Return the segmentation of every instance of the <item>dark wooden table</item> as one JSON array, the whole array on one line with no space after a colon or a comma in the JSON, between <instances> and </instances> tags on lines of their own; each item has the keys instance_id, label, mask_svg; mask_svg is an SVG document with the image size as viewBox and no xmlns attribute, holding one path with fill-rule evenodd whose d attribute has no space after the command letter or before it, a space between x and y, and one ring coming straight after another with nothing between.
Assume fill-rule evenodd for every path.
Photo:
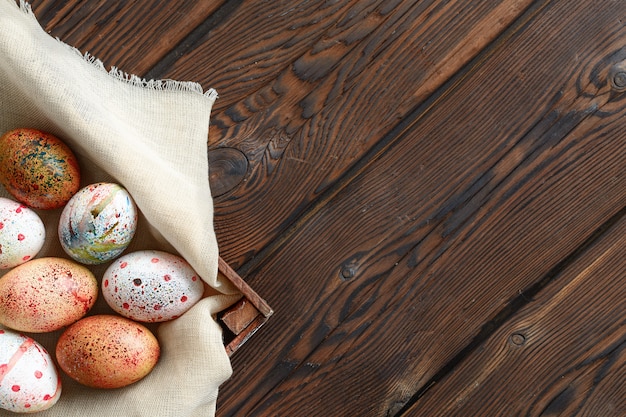
<instances>
[{"instance_id":1,"label":"dark wooden table","mask_svg":"<svg viewBox=\"0 0 626 417\"><path fill-rule=\"evenodd\" d=\"M234 376L221 388L217 416L625 416L626 408L626 0L281 1L237 0L170 1L32 0L33 11L51 34L125 71L145 77L192 80L219 90L208 141L216 216L215 223L222 257L270 304L276 313L232 357Z\"/></svg>"}]
</instances>

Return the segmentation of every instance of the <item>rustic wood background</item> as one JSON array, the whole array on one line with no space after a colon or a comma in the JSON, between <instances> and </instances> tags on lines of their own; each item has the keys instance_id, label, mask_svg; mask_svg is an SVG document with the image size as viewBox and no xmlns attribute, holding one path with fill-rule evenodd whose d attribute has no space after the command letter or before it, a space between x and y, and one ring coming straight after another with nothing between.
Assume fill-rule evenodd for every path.
<instances>
[{"instance_id":1,"label":"rustic wood background","mask_svg":"<svg viewBox=\"0 0 626 417\"><path fill-rule=\"evenodd\" d=\"M274 308L274 316L232 356L234 375L221 389L217 416L626 416L626 1L620 0L344 0L340 1L176 0L32 0L33 9L43 26L53 35L122 69L145 77L192 80L219 90L208 141L216 229L222 257Z\"/></svg>"}]
</instances>

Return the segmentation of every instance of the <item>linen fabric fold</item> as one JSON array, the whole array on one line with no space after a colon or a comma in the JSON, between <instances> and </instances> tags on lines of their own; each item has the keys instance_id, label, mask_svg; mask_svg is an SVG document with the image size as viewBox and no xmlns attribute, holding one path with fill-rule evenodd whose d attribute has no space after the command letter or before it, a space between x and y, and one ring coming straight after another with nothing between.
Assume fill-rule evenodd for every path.
<instances>
[{"instance_id":1,"label":"linen fabric fold","mask_svg":"<svg viewBox=\"0 0 626 417\"><path fill-rule=\"evenodd\" d=\"M107 71L101 62L52 37L41 28L28 4L11 0L0 0L0 133L16 128L28 127L50 132L66 142L79 158L83 185L101 181L117 182L129 191L141 212L140 225L128 252L141 249L158 249L178 254L187 260L206 284L209 294L180 318L154 327L161 344L162 356L152 373L142 380L128 387L110 392L83 387L64 377L61 400L39 416L210 416L214 414L218 388L233 373L223 345L221 330L215 319L216 314L242 296L229 281L220 279L217 273L218 248L213 225L213 206L208 179L207 143L210 112L217 95L213 89L204 93L197 83L170 81L147 81L124 73L116 68ZM55 236L60 210L38 211L46 225L48 237L41 253L47 256L65 256ZM52 353L58 334L31 335ZM108 307L99 301L91 313L106 312ZM100 277L107 265L92 268L96 277ZM0 187L0 196L10 197L6 191ZM0 416L14 414L0 410Z\"/></svg>"}]
</instances>

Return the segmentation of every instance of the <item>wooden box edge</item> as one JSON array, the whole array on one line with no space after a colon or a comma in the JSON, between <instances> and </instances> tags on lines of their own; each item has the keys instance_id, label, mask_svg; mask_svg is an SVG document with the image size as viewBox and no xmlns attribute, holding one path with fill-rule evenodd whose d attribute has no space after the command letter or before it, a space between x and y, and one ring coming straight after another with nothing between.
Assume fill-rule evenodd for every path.
<instances>
[{"instance_id":1,"label":"wooden box edge","mask_svg":"<svg viewBox=\"0 0 626 417\"><path fill-rule=\"evenodd\" d=\"M227 353L231 356L264 324L273 313L271 307L219 256L218 263L218 273L231 282L241 291L242 297L238 302L219 313L217 317L218 321L224 332L224 340Z\"/></svg>"}]
</instances>

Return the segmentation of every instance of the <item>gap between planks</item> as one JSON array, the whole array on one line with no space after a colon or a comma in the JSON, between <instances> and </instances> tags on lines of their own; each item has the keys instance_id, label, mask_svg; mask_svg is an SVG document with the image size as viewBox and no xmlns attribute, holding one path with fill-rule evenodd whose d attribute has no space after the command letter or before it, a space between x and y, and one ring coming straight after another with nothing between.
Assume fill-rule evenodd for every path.
<instances>
[{"instance_id":1,"label":"gap between planks","mask_svg":"<svg viewBox=\"0 0 626 417\"><path fill-rule=\"evenodd\" d=\"M530 286L527 290L522 292L519 297L515 298L512 304L513 307L507 307L499 313L491 320L490 325L493 326L498 323L503 322L526 302L523 297L528 297L534 291L538 292L542 290L546 283L553 279L555 275L559 273L567 264L564 265L563 262L570 262L586 250L589 241L586 241L567 256L563 261L558 263L554 268L547 273L534 284ZM567 123L549 123L542 126L546 128L546 132L552 132L552 125L563 134L565 129L569 132L590 114L584 112L579 115L583 118L580 120L566 120ZM383 146L379 153L373 152L369 154L374 156L363 163L361 170L356 169L357 175L363 171L383 153L394 145L399 138L395 138L387 136L385 138L389 138L390 142L387 147ZM347 176L342 178L346 182L342 182L335 186L336 192L325 195L329 200L342 190L341 184L346 185L350 183L354 177ZM442 94L439 97L444 97L447 91L454 91L455 82L453 78L447 85L449 89L440 93ZM408 121L406 125L401 123L402 128L398 128L398 135L402 136L407 129L412 125ZM599 227L588 239L598 238L597 233L602 233L603 228ZM495 330L487 324L479 333L484 335L484 332L494 331ZM423 115L417 114L415 120L416 123ZM488 55L481 54L476 62L481 62L480 58ZM426 112L433 107L425 106L424 111ZM604 223L604 227L609 227L610 221ZM471 67L468 71L463 73L466 75L471 73ZM307 213L311 216L316 212L310 211ZM306 363L306 359L301 362L301 366ZM624 209L617 213L623 215ZM291 230L295 233L295 230L292 226ZM438 102L435 98L433 104ZM595 108L591 109L591 115ZM278 250L283 246L277 246ZM289 236L283 239L288 240ZM262 261L257 265L262 265ZM461 81L464 75L461 75ZM574 123L573 127L570 122ZM449 363L453 363L452 359ZM259 402L263 402L262 398ZM545 5L544 1L542 4ZM250 266L250 264L245 265Z\"/></svg>"},{"instance_id":2,"label":"gap between planks","mask_svg":"<svg viewBox=\"0 0 626 417\"><path fill-rule=\"evenodd\" d=\"M626 214L626 206L610 218L590 235L585 241L554 267L541 279L527 289L520 291L519 295L514 299L485 324L471 342L446 364L408 400L394 416L400 417L409 411L426 393L431 388L445 377L469 356L520 310L529 303L546 287L588 250L603 238Z\"/></svg>"},{"instance_id":3,"label":"gap between planks","mask_svg":"<svg viewBox=\"0 0 626 417\"><path fill-rule=\"evenodd\" d=\"M481 64L497 51L500 46L513 36L529 22L539 15L548 4L548 0L541 0L533 3L516 19L473 58L469 61L449 79L433 91L431 95L413 109L376 143L355 163L351 166L330 186L320 193L313 203L307 208L290 224L285 228L283 232L267 245L258 251L256 255L237 268L237 273L243 277L263 266L264 261L280 250L294 233L348 186L370 166L396 145L402 142L403 137L446 97L454 92L457 86L474 73L479 68Z\"/></svg>"}]
</instances>

